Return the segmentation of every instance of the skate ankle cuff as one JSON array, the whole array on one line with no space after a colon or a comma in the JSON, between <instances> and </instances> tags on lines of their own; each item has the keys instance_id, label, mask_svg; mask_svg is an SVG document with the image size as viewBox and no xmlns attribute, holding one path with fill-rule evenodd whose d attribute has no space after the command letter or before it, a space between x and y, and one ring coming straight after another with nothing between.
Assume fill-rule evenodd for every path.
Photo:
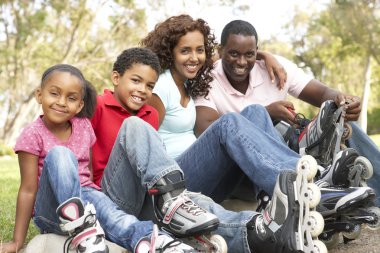
<instances>
[{"instance_id":1,"label":"skate ankle cuff","mask_svg":"<svg viewBox=\"0 0 380 253\"><path fill-rule=\"evenodd\" d=\"M67 232L71 234L76 230L81 227L84 229L88 227L92 227L96 221L96 212L95 207L91 204L87 204L84 210L84 211L83 215L71 221L67 220L67 222L62 223L61 222L60 227L63 232ZM62 217L61 220L63 220Z\"/></svg>"},{"instance_id":2,"label":"skate ankle cuff","mask_svg":"<svg viewBox=\"0 0 380 253\"><path fill-rule=\"evenodd\" d=\"M178 189L184 189L185 187L185 180L183 180L178 182L165 185L156 185L152 188L148 190L148 193L151 195L160 195L164 194L168 192L171 192Z\"/></svg>"}]
</instances>

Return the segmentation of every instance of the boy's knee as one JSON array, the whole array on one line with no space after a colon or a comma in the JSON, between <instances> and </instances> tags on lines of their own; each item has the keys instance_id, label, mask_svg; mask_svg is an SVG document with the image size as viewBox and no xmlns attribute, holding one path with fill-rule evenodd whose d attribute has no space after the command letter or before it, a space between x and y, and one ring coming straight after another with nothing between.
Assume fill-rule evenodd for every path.
<instances>
[{"instance_id":1,"label":"boy's knee","mask_svg":"<svg viewBox=\"0 0 380 253\"><path fill-rule=\"evenodd\" d=\"M49 151L46 156L45 160L53 160L60 161L58 160L66 161L76 159L74 154L73 153L69 148L62 146L56 146L49 150Z\"/></svg>"}]
</instances>

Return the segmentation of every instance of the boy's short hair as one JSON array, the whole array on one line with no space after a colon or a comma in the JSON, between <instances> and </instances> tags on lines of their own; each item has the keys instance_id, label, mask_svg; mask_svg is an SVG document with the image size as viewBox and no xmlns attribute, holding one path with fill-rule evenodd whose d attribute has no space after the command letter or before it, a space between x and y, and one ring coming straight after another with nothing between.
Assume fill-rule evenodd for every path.
<instances>
[{"instance_id":1,"label":"boy's short hair","mask_svg":"<svg viewBox=\"0 0 380 253\"><path fill-rule=\"evenodd\" d=\"M125 72L125 71L129 69L135 64L141 64L150 66L151 68L157 72L157 75L159 75L161 70L159 60L156 54L151 50L147 48L137 47L133 47L135 48L130 48L125 50L118 56L116 61L113 66L113 71L119 72L118 73L122 76Z\"/></svg>"}]
</instances>

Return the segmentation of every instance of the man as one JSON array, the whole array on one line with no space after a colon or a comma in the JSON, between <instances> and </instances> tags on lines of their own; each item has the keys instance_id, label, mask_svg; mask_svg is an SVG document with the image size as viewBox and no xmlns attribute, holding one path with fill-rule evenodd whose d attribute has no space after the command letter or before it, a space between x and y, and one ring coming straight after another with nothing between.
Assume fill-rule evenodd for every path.
<instances>
[{"instance_id":1,"label":"man","mask_svg":"<svg viewBox=\"0 0 380 253\"><path fill-rule=\"evenodd\" d=\"M196 131L199 136L211 123L227 112L240 112L247 106L251 104L261 104L265 107L273 120L282 120L295 125L294 108L292 103L285 100L287 93L319 108L325 100L333 100L337 106L344 105L346 110L345 119L349 121L356 121L360 115L361 107L360 98L337 91L310 77L294 64L284 58L276 56L277 60L283 65L287 73L287 80L283 86L274 84L268 76L264 62L256 61L258 36L255 29L250 23L240 20L235 20L226 25L222 32L221 41L221 46L219 50L220 59L215 64L213 75L214 79L211 83L211 88L207 98L201 97L195 100L197 117L196 122ZM349 146L355 149L370 160L374 168L380 168L380 160L375 158L380 157L380 151L370 139L356 124L350 123L353 129L353 134L349 141ZM380 170L375 170L372 178L368 182L369 186L373 187L379 196ZM380 204L379 197L377 197L377 205Z\"/></svg>"}]
</instances>

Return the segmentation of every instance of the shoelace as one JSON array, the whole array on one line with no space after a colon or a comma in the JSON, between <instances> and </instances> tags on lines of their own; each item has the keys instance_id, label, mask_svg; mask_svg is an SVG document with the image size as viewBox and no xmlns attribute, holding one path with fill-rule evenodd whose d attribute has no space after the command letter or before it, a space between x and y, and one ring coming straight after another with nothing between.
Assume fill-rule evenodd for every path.
<instances>
[{"instance_id":1,"label":"shoelace","mask_svg":"<svg viewBox=\"0 0 380 253\"><path fill-rule=\"evenodd\" d=\"M189 213L190 213L196 216L197 216L207 212L206 211L197 205L191 200L190 196L199 194L201 193L196 193L185 190L182 193L177 196L166 201L166 203L171 203L178 199L182 199L183 200L182 207L184 209Z\"/></svg>"}]
</instances>

